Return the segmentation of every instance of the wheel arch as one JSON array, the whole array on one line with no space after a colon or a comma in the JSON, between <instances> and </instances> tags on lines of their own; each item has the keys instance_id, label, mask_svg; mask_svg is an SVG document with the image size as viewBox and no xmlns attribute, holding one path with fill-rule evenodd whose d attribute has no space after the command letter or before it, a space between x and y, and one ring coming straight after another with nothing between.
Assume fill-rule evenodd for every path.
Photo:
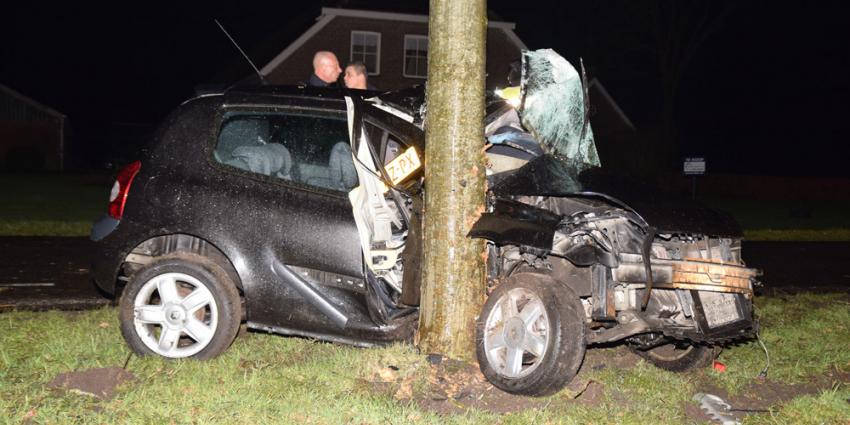
<instances>
[{"instance_id":1,"label":"wheel arch","mask_svg":"<svg viewBox=\"0 0 850 425\"><path fill-rule=\"evenodd\" d=\"M233 263L224 252L213 243L203 238L189 234L181 233L176 233L151 237L141 242L132 249L121 262L121 270L127 278L144 266L152 262L157 258L166 255L179 252L185 252L195 254L210 259L223 268L240 293L240 295L244 295L244 289L242 281ZM122 284L116 292L123 290Z\"/></svg>"}]
</instances>

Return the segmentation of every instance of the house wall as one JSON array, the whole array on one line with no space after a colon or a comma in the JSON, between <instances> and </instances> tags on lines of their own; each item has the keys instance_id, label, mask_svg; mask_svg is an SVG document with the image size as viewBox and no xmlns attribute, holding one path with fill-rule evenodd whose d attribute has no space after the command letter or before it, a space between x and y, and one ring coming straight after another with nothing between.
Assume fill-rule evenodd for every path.
<instances>
[{"instance_id":1,"label":"house wall","mask_svg":"<svg viewBox=\"0 0 850 425\"><path fill-rule=\"evenodd\" d=\"M330 50L336 54L343 67L350 57L350 41L351 31L369 31L381 33L380 74L368 77L371 84L382 90L393 90L423 83L426 79L403 77L404 35L427 35L427 23L393 21L336 16L321 30L266 76L272 84L296 84L305 82L312 72L312 57L317 50ZM487 38L487 88L494 88L505 84L509 66L512 61L520 59L520 49L510 41L502 30L489 28Z\"/></svg>"},{"instance_id":2,"label":"house wall","mask_svg":"<svg viewBox=\"0 0 850 425\"><path fill-rule=\"evenodd\" d=\"M62 141L63 123L60 118L40 108L34 103L22 100L19 95L0 90L0 169L15 170L27 170L44 169L58 171L62 170Z\"/></svg>"},{"instance_id":3,"label":"house wall","mask_svg":"<svg viewBox=\"0 0 850 425\"><path fill-rule=\"evenodd\" d=\"M55 171L61 170L60 155L60 134L56 124L41 122L0 121L0 169L7 170L25 170L29 171L43 169Z\"/></svg>"}]
</instances>

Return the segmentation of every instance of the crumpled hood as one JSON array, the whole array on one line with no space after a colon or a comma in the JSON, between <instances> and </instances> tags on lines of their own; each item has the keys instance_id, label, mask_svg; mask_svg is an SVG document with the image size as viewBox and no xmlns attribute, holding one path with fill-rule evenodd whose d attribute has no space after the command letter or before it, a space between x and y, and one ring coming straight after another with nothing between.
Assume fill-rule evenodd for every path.
<instances>
[{"instance_id":1,"label":"crumpled hood","mask_svg":"<svg viewBox=\"0 0 850 425\"><path fill-rule=\"evenodd\" d=\"M570 160L556 157L552 155L543 155L533 160L515 172L492 176L490 187L494 194L500 197L517 196L543 196L588 197L603 199L614 205L631 210L641 216L649 226L655 227L658 233L694 233L727 237L742 237L743 233L737 222L727 213L715 210L692 200L665 194L663 190L651 186L628 176L613 174L600 168L591 168L578 173Z\"/></svg>"}]
</instances>

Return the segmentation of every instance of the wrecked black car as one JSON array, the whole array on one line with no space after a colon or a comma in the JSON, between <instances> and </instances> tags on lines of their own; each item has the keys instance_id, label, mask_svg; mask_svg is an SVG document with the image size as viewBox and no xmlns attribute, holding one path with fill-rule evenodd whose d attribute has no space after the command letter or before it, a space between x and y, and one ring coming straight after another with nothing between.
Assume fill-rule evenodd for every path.
<instances>
[{"instance_id":1,"label":"wrecked black car","mask_svg":"<svg viewBox=\"0 0 850 425\"><path fill-rule=\"evenodd\" d=\"M425 104L422 89L389 93L366 99L356 94L304 87L234 88L186 101L160 126L148 155L119 172L111 193L108 212L91 230L98 247L93 272L99 288L119 296L121 332L135 353L206 359L218 355L232 343L242 322L252 329L364 346L412 339L418 318L422 207ZM505 99L491 98L486 121L488 208L468 235L488 240L488 297L477 323L477 354L482 371L493 384L510 393L548 395L564 387L579 369L588 345L623 341L655 365L676 371L711 363L719 346L757 332L752 309L753 285L759 271L745 267L741 257L741 229L727 216L690 203L668 200L630 180L609 175L600 164L587 116L587 101L580 73L552 51L526 52L521 86Z\"/></svg>"}]
</instances>

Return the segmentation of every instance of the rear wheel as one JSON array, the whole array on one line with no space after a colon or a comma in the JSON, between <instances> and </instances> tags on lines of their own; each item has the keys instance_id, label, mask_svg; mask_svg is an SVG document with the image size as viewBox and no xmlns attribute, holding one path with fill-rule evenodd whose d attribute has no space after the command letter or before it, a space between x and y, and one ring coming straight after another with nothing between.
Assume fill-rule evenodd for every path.
<instances>
[{"instance_id":1,"label":"rear wheel","mask_svg":"<svg viewBox=\"0 0 850 425\"><path fill-rule=\"evenodd\" d=\"M207 359L215 357L229 347L238 332L241 316L241 305L239 295L234 284L223 269L209 258L187 253L169 254L147 265L134 274L123 293L119 305L122 334L130 347L139 355L155 354L168 358L186 358Z\"/></svg>"},{"instance_id":2,"label":"rear wheel","mask_svg":"<svg viewBox=\"0 0 850 425\"><path fill-rule=\"evenodd\" d=\"M565 386L574 377L580 366L585 354L585 336L583 314L579 300L569 288L556 282L547 275L529 273L519 273L511 276L490 295L477 322L477 356L482 373L495 386L509 393L539 396L553 394Z\"/></svg>"},{"instance_id":3,"label":"rear wheel","mask_svg":"<svg viewBox=\"0 0 850 425\"><path fill-rule=\"evenodd\" d=\"M638 355L660 368L676 372L681 372L709 366L717 356L714 348L706 345L697 345L692 343L681 341L676 341L648 349L643 349L633 346L630 348Z\"/></svg>"}]
</instances>

